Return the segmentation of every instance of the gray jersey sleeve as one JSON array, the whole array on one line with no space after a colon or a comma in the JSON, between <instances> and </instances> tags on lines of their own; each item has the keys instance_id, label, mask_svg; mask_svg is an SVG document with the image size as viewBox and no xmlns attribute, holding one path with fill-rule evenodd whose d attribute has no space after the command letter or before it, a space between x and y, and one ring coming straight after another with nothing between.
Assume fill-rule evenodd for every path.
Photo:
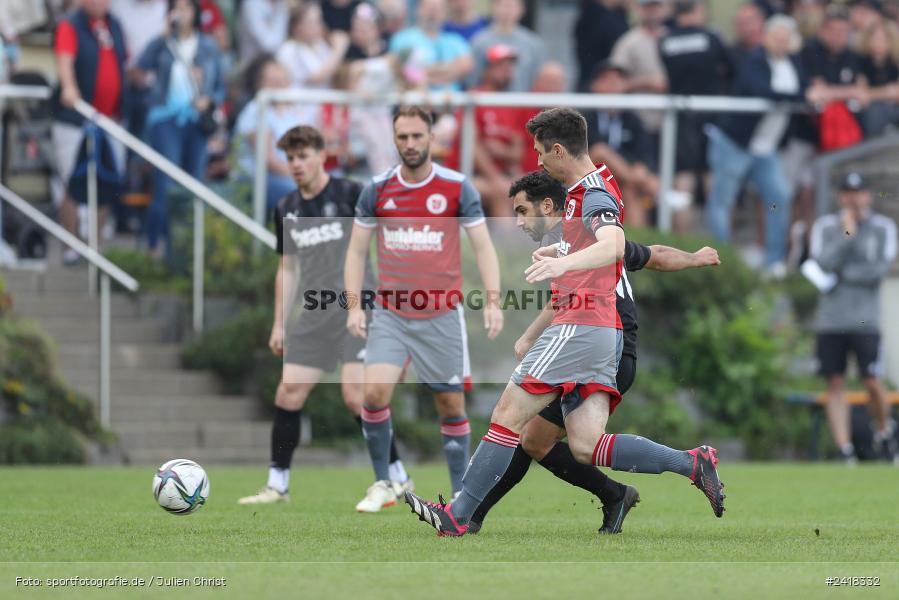
<instances>
[{"instance_id":1,"label":"gray jersey sleeve","mask_svg":"<svg viewBox=\"0 0 899 600\"><path fill-rule=\"evenodd\" d=\"M374 228L377 224L377 219L375 210L376 206L376 191L374 182L370 182L362 189L355 207L355 216L354 223L362 227L369 228Z\"/></svg>"},{"instance_id":2,"label":"gray jersey sleeve","mask_svg":"<svg viewBox=\"0 0 899 600\"><path fill-rule=\"evenodd\" d=\"M485 215L481 201L480 195L472 183L466 178L462 183L460 192L459 221L463 227L472 227L480 224L485 221Z\"/></svg>"},{"instance_id":3,"label":"gray jersey sleeve","mask_svg":"<svg viewBox=\"0 0 899 600\"><path fill-rule=\"evenodd\" d=\"M608 226L623 227L620 216L620 210L618 202L608 191L592 187L585 192L582 205L582 220L585 228L595 234L601 227Z\"/></svg>"}]
</instances>

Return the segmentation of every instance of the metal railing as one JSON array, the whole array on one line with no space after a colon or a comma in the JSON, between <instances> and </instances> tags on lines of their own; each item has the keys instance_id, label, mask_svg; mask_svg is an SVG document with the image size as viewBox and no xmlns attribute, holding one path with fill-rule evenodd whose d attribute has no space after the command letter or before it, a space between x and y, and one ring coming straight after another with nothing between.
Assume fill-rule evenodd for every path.
<instances>
[{"instance_id":1,"label":"metal railing","mask_svg":"<svg viewBox=\"0 0 899 600\"><path fill-rule=\"evenodd\" d=\"M110 367L111 326L110 277L131 292L136 292L139 288L138 282L99 253L62 227L4 185L0 183L0 199L7 202L25 216L83 257L100 272L100 332L99 396L100 420L103 427L108 428L111 423Z\"/></svg>"},{"instance_id":2,"label":"metal railing","mask_svg":"<svg viewBox=\"0 0 899 600\"><path fill-rule=\"evenodd\" d=\"M723 96L681 96L650 94L638 94L524 93L456 92L441 93L409 92L375 96L335 90L284 90L264 89L257 92L256 101L258 106L254 182L254 217L257 223L264 223L266 212L266 155L268 148L260 141L266 139L267 113L272 102L304 104L332 104L346 106L417 104L443 109L463 109L463 115L460 136L460 170L468 176L472 176L474 163L475 126L474 111L477 107L541 108L564 106L580 109L617 109L662 111L664 115L660 141L660 191L658 201L658 226L664 231L671 230L672 212L667 200L667 192L672 189L676 159L677 117L681 111L706 112L737 112L762 113L774 110L792 111L798 109L798 105L779 103L760 98L739 98Z\"/></svg>"},{"instance_id":3,"label":"metal railing","mask_svg":"<svg viewBox=\"0 0 899 600\"><path fill-rule=\"evenodd\" d=\"M165 157L129 132L113 120L99 113L90 105L80 99L75 106L76 110L90 122L120 142L181 185L194 195L193 266L192 289L192 324L195 332L201 332L203 328L204 312L204 295L203 278L205 258L204 233L204 205L208 205L251 235L256 240L273 249L276 245L275 235L265 228L264 222L258 223ZM94 160L93 168L89 167L89 187L88 192L89 206L96 206L96 166ZM96 228L97 217L95 208L90 217L92 230ZM96 248L96 238L91 236L92 247Z\"/></svg>"},{"instance_id":4,"label":"metal railing","mask_svg":"<svg viewBox=\"0 0 899 600\"><path fill-rule=\"evenodd\" d=\"M823 154L816 159L814 168L818 185L815 186L815 206L818 217L832 210L831 197L834 188L829 184L833 170L842 164L891 149L899 147L899 133L888 133L878 137L866 140L856 145L840 150Z\"/></svg>"}]
</instances>

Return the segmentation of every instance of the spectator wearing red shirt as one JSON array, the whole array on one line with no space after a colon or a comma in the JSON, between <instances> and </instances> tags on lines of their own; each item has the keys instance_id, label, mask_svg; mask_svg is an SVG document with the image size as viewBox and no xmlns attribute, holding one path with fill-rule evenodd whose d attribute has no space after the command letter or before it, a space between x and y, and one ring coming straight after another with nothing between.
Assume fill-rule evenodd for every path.
<instances>
[{"instance_id":1,"label":"spectator wearing red shirt","mask_svg":"<svg viewBox=\"0 0 899 600\"><path fill-rule=\"evenodd\" d=\"M512 216L508 195L509 186L519 174L525 145L520 132L520 111L503 107L478 107L475 112L477 142L474 149L475 185L481 195L483 204L488 216ZM505 92L509 90L515 74L517 53L511 46L497 44L488 48L486 55L487 66L483 73L481 84L473 91L496 92Z\"/></svg>"},{"instance_id":2,"label":"spectator wearing red shirt","mask_svg":"<svg viewBox=\"0 0 899 600\"><path fill-rule=\"evenodd\" d=\"M60 22L55 33L54 51L59 79L59 91L54 104L53 143L59 178L54 182L54 201L60 205L60 219L64 227L74 235L78 234L78 207L66 191L77 163L84 139L84 118L71 107L81 98L107 117L119 118L123 111L123 97L122 93L126 55L125 39L119 22L109 14L109 0L81 0L79 7ZM103 165L120 173L124 160L124 148L106 137L113 164ZM69 264L77 260L77 254L69 248L64 255L64 261ZM99 217L102 224L108 211L103 206ZM101 195L100 201L113 200Z\"/></svg>"}]
</instances>

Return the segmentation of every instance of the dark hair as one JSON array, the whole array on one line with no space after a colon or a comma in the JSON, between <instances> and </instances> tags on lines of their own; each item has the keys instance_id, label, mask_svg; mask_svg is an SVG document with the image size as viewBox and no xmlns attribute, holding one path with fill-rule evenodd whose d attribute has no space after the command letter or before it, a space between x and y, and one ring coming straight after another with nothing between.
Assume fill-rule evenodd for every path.
<instances>
[{"instance_id":1,"label":"dark hair","mask_svg":"<svg viewBox=\"0 0 899 600\"><path fill-rule=\"evenodd\" d=\"M523 190L531 203L541 202L546 198L551 198L554 210L559 211L563 210L567 196L567 191L564 186L544 171L539 170L527 173L512 184L509 190L509 197L512 198Z\"/></svg>"},{"instance_id":2,"label":"dark hair","mask_svg":"<svg viewBox=\"0 0 899 600\"><path fill-rule=\"evenodd\" d=\"M424 108L416 105L403 105L398 108L393 117L393 124L395 125L399 117L411 117L418 118L425 122L430 132L433 124L433 119L431 113Z\"/></svg>"},{"instance_id":3,"label":"dark hair","mask_svg":"<svg viewBox=\"0 0 899 600\"><path fill-rule=\"evenodd\" d=\"M277 142L277 148L285 152L310 148L316 151L320 151L324 149L324 139L320 132L315 128L304 125L296 126L287 131Z\"/></svg>"},{"instance_id":4,"label":"dark hair","mask_svg":"<svg viewBox=\"0 0 899 600\"><path fill-rule=\"evenodd\" d=\"M570 108L552 108L543 111L530 119L526 125L527 131L531 135L547 149L557 143L564 147L573 157L580 157L587 153L586 121L583 116L575 110Z\"/></svg>"},{"instance_id":5,"label":"dark hair","mask_svg":"<svg viewBox=\"0 0 899 600\"><path fill-rule=\"evenodd\" d=\"M192 25L193 29L198 31L201 29L202 19L202 12L199 0L189 0L194 10L194 17ZM168 0L166 15L170 14L173 10L178 0Z\"/></svg>"},{"instance_id":6,"label":"dark hair","mask_svg":"<svg viewBox=\"0 0 899 600\"><path fill-rule=\"evenodd\" d=\"M825 10L822 23L828 23L835 20L848 21L850 20L850 15L849 10L845 5L837 4L829 4Z\"/></svg>"},{"instance_id":7,"label":"dark hair","mask_svg":"<svg viewBox=\"0 0 899 600\"><path fill-rule=\"evenodd\" d=\"M274 55L267 53L262 53L253 59L244 69L244 87L251 95L255 95L261 88L262 79L265 69L269 64L278 62Z\"/></svg>"}]
</instances>

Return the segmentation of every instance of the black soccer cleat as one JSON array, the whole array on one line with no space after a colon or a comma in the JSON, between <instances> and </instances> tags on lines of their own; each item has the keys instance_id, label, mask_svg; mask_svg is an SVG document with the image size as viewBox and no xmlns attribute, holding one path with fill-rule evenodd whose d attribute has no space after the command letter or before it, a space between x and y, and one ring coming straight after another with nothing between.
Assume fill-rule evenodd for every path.
<instances>
[{"instance_id":1,"label":"black soccer cleat","mask_svg":"<svg viewBox=\"0 0 899 600\"><path fill-rule=\"evenodd\" d=\"M638 492L634 487L626 486L623 496L618 501L607 506L602 506L603 516L603 522L602 527L597 531L602 535L621 533L623 521L629 512L636 504L640 502L640 497Z\"/></svg>"},{"instance_id":2,"label":"black soccer cleat","mask_svg":"<svg viewBox=\"0 0 899 600\"><path fill-rule=\"evenodd\" d=\"M724 503L726 496L723 492L724 484L720 481L717 471L718 458L716 448L704 445L687 452L693 457L693 472L690 477L694 485L702 491L710 503L715 516L721 518L725 510Z\"/></svg>"},{"instance_id":3,"label":"black soccer cleat","mask_svg":"<svg viewBox=\"0 0 899 600\"><path fill-rule=\"evenodd\" d=\"M467 525L460 525L455 519L451 511L451 504L447 504L441 495L438 503L427 502L408 490L405 494L405 500L419 519L434 528L440 537L458 537L464 535L467 531Z\"/></svg>"}]
</instances>

